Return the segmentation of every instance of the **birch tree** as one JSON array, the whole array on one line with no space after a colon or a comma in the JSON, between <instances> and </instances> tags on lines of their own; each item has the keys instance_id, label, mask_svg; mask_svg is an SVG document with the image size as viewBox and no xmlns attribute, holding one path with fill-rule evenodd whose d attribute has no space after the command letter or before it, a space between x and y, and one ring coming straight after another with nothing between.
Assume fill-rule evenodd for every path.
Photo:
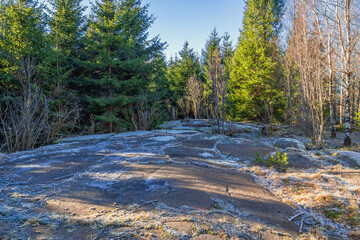
<instances>
[{"instance_id":1,"label":"birch tree","mask_svg":"<svg viewBox=\"0 0 360 240\"><path fill-rule=\"evenodd\" d=\"M340 44L341 52L341 64L343 76L342 82L345 92L345 129L344 146L351 146L351 100L350 98L352 85L354 80L355 62L355 51L360 38L359 25L359 2L355 0L337 0L336 3L338 10L336 13L336 19L335 19L339 32L338 36Z\"/></svg>"}]
</instances>

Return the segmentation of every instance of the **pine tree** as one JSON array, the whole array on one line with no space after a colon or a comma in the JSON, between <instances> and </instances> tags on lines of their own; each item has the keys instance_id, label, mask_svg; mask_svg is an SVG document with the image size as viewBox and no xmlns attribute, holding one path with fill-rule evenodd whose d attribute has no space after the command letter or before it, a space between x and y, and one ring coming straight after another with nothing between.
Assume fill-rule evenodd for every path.
<instances>
[{"instance_id":1,"label":"pine tree","mask_svg":"<svg viewBox=\"0 0 360 240\"><path fill-rule=\"evenodd\" d=\"M233 60L233 69L230 83L231 91L229 96L231 103L231 114L234 119L242 119L246 118L250 119L259 118L264 121L271 123L273 112L277 110L282 101L282 94L279 89L279 77L276 70L278 63L276 57L278 54L278 49L277 36L279 32L281 12L282 14L283 1L265 0L247 0L246 5L245 14L243 22L243 29L240 35L238 46L235 52Z\"/></svg>"}]
</instances>

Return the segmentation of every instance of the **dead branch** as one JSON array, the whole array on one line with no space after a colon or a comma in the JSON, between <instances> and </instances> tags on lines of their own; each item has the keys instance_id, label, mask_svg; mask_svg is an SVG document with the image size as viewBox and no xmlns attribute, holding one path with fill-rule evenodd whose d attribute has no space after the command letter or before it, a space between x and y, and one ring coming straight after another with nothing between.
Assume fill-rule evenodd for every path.
<instances>
[{"instance_id":1,"label":"dead branch","mask_svg":"<svg viewBox=\"0 0 360 240\"><path fill-rule=\"evenodd\" d=\"M296 218L306 213L302 212L300 213L299 213L289 218L288 221L290 221L290 222L294 220Z\"/></svg>"}]
</instances>

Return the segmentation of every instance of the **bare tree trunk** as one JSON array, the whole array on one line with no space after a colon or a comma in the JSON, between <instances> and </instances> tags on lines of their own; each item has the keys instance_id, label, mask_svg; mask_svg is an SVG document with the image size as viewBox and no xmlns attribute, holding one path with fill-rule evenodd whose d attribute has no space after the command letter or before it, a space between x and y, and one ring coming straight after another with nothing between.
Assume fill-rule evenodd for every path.
<instances>
[{"instance_id":1,"label":"bare tree trunk","mask_svg":"<svg viewBox=\"0 0 360 240\"><path fill-rule=\"evenodd\" d=\"M348 89L346 93L345 106L345 133L344 146L351 146L351 134L350 129L351 131L350 118L350 100L349 93Z\"/></svg>"},{"instance_id":2,"label":"bare tree trunk","mask_svg":"<svg viewBox=\"0 0 360 240\"><path fill-rule=\"evenodd\" d=\"M176 118L175 107L173 106L171 106L172 118L172 120L176 120Z\"/></svg>"},{"instance_id":3,"label":"bare tree trunk","mask_svg":"<svg viewBox=\"0 0 360 240\"><path fill-rule=\"evenodd\" d=\"M344 93L342 83L340 86L340 98L339 113L339 122L341 126L343 124L344 110Z\"/></svg>"},{"instance_id":4,"label":"bare tree trunk","mask_svg":"<svg viewBox=\"0 0 360 240\"><path fill-rule=\"evenodd\" d=\"M220 133L221 134L222 134L220 126L219 109L218 92L217 86L218 74L216 69L216 71L214 81L214 86L215 102L215 107L216 107L215 111L217 123L218 129Z\"/></svg>"},{"instance_id":5,"label":"bare tree trunk","mask_svg":"<svg viewBox=\"0 0 360 240\"><path fill-rule=\"evenodd\" d=\"M225 112L226 104L225 106L226 102L225 100L226 96L226 88L227 87L223 86L222 97L222 131L224 135L225 133ZM227 81L226 79L225 81ZM225 82L224 84L226 84Z\"/></svg>"},{"instance_id":6,"label":"bare tree trunk","mask_svg":"<svg viewBox=\"0 0 360 240\"><path fill-rule=\"evenodd\" d=\"M344 73L345 77L344 81L345 89L345 129L344 146L351 146L351 106L350 102L352 85L352 74L354 70L354 66L352 64L354 56L354 50L358 41L360 36L358 32L352 31L352 26L356 24L357 20L353 18L352 13L354 11L353 6L352 0L345 0L337 3L339 4L343 3L343 15L341 19L338 11L336 20L337 20L339 31L339 39L342 50L343 64ZM341 22L343 18L344 22Z\"/></svg>"},{"instance_id":7,"label":"bare tree trunk","mask_svg":"<svg viewBox=\"0 0 360 240\"><path fill-rule=\"evenodd\" d=\"M208 75L210 78L210 82L211 82L214 94L215 108L214 113L217 123L217 125L219 133L222 133L221 126L220 128L219 104L218 83L222 81L221 80L223 74L221 63L220 52L218 48L213 52L211 52L211 55L208 63L208 67L207 72L208 70Z\"/></svg>"}]
</instances>

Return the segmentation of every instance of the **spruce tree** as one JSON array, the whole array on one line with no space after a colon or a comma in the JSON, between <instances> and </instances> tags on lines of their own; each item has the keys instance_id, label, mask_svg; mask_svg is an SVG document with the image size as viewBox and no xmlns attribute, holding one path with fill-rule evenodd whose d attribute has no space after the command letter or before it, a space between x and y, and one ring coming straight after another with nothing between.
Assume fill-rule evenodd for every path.
<instances>
[{"instance_id":1,"label":"spruce tree","mask_svg":"<svg viewBox=\"0 0 360 240\"><path fill-rule=\"evenodd\" d=\"M69 101L69 96L65 97L64 95L70 95L71 88L69 88L70 80L75 77L78 64L79 64L79 52L84 31L84 18L83 13L84 9L81 5L81 0L52 0L50 3L52 7L50 11L51 17L49 24L50 28L50 33L48 37L52 50L47 61L48 65L48 76L51 81L48 85L48 91L54 91L56 99L53 102L59 113L61 110L61 105Z\"/></svg>"},{"instance_id":2,"label":"spruce tree","mask_svg":"<svg viewBox=\"0 0 360 240\"><path fill-rule=\"evenodd\" d=\"M83 82L78 83L81 85L81 93L84 97L88 105L86 110L88 115L100 123L105 123L106 127L102 127L98 130L103 130L107 129L110 132L132 128L132 117L138 109L136 105L144 99L144 95L148 95L151 87L163 78L164 73L161 64L163 60L162 52L164 45L157 36L152 39L148 39L148 29L154 21L153 16L148 14L148 5L141 6L141 1L137 0L124 0L120 1L110 0L103 0L96 3L93 7L93 15L89 23L89 28L86 34L87 48L87 62L83 79Z\"/></svg>"},{"instance_id":3,"label":"spruce tree","mask_svg":"<svg viewBox=\"0 0 360 240\"><path fill-rule=\"evenodd\" d=\"M171 105L178 110L181 110L178 115L181 117L187 117L185 112L181 111L182 110L180 105L186 101L185 97L185 90L187 82L191 77L195 76L200 78L201 74L201 67L200 63L199 58L192 48L190 46L188 41L186 41L183 46L183 47L179 52L179 57L175 55L175 59L171 59L167 69L167 74L166 74L171 95Z\"/></svg>"},{"instance_id":4,"label":"spruce tree","mask_svg":"<svg viewBox=\"0 0 360 240\"><path fill-rule=\"evenodd\" d=\"M246 0L245 14L243 22L243 29L241 32L238 45L233 57L233 67L230 85L231 114L233 118L238 120L246 118L251 119L259 118L264 121L271 122L273 111L277 111L282 101L282 94L279 87L279 77L277 74L278 62L276 58L278 51L278 43L277 38L279 31L280 23L280 19L283 9L283 1L265 0Z\"/></svg>"},{"instance_id":5,"label":"spruce tree","mask_svg":"<svg viewBox=\"0 0 360 240\"><path fill-rule=\"evenodd\" d=\"M45 39L46 25L46 19L43 11L43 7L36 2L20 0L21 1L15 1L1 2L0 7L0 66L1 84L3 88L12 91L26 91L27 87L35 82L42 84L44 83L43 73L44 61L48 52L48 46Z\"/></svg>"},{"instance_id":6,"label":"spruce tree","mask_svg":"<svg viewBox=\"0 0 360 240\"><path fill-rule=\"evenodd\" d=\"M215 27L209 37L207 41L205 46L205 50L203 50L203 57L204 75L205 79L204 90L204 98L207 115L208 119L210 116L214 118L218 118L216 112L218 112L218 89L214 89L218 80L213 78L215 77L210 75L211 71L216 67L213 66L215 62L215 58L220 57L221 53L220 54L221 48L221 37L219 35ZM215 96L215 92L217 93Z\"/></svg>"}]
</instances>

